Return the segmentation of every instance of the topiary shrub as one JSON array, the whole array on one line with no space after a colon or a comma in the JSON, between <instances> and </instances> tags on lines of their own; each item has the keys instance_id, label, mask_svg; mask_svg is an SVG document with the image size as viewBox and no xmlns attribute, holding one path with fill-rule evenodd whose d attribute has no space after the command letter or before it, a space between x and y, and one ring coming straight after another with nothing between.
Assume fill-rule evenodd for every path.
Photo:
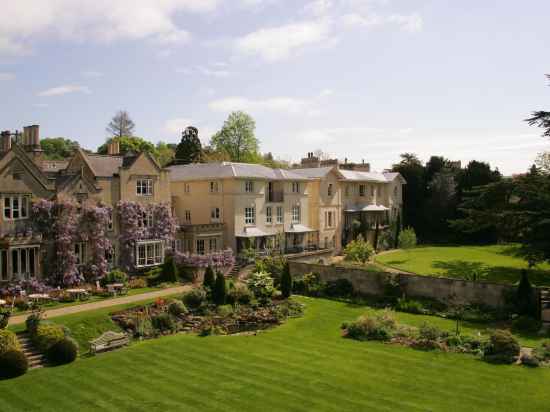
<instances>
[{"instance_id":1,"label":"topiary shrub","mask_svg":"<svg viewBox=\"0 0 550 412\"><path fill-rule=\"evenodd\" d=\"M185 293L182 298L183 303L188 307L192 309L198 309L202 304L206 302L206 291L202 288L194 288L189 291Z\"/></svg>"},{"instance_id":2,"label":"topiary shrub","mask_svg":"<svg viewBox=\"0 0 550 412\"><path fill-rule=\"evenodd\" d=\"M106 285L116 283L121 283L125 285L125 287L128 283L128 275L124 272L120 270L116 269L117 270L113 270L105 275L100 281L100 283L102 287L106 287Z\"/></svg>"},{"instance_id":3,"label":"topiary shrub","mask_svg":"<svg viewBox=\"0 0 550 412\"><path fill-rule=\"evenodd\" d=\"M208 266L205 271L203 281L203 286L205 290L212 292L214 289L216 281L216 279L214 271L211 266Z\"/></svg>"},{"instance_id":4,"label":"topiary shrub","mask_svg":"<svg viewBox=\"0 0 550 412\"><path fill-rule=\"evenodd\" d=\"M2 329L0 332L0 354L3 353L14 350L17 351L21 349L19 342L15 333L10 330Z\"/></svg>"},{"instance_id":5,"label":"topiary shrub","mask_svg":"<svg viewBox=\"0 0 550 412\"><path fill-rule=\"evenodd\" d=\"M171 315L176 316L178 316L183 315L188 313L188 309L187 308L183 302L178 300L174 300L176 301L171 302L168 307L168 311Z\"/></svg>"},{"instance_id":6,"label":"topiary shrub","mask_svg":"<svg viewBox=\"0 0 550 412\"><path fill-rule=\"evenodd\" d=\"M280 285L281 289L282 297L286 299L290 297L292 292L293 283L292 278L290 271L288 262L286 262L283 270L281 276Z\"/></svg>"},{"instance_id":7,"label":"topiary shrub","mask_svg":"<svg viewBox=\"0 0 550 412\"><path fill-rule=\"evenodd\" d=\"M417 239L416 234L413 228L409 227L400 232L399 235L398 242L399 248L404 249L408 249L415 248L417 245Z\"/></svg>"},{"instance_id":8,"label":"topiary shrub","mask_svg":"<svg viewBox=\"0 0 550 412\"><path fill-rule=\"evenodd\" d=\"M21 351L17 350L10 350L0 354L0 379L8 379L17 377L22 375L26 373L28 369L28 361L25 355Z\"/></svg>"},{"instance_id":9,"label":"topiary shrub","mask_svg":"<svg viewBox=\"0 0 550 412\"><path fill-rule=\"evenodd\" d=\"M75 361L78 355L78 346L77 342L73 339L69 337L65 337L65 338L61 340L56 342L47 350L46 354L47 358L52 364L57 365L62 365L71 363Z\"/></svg>"},{"instance_id":10,"label":"topiary shrub","mask_svg":"<svg viewBox=\"0 0 550 412\"><path fill-rule=\"evenodd\" d=\"M217 305L222 305L225 303L226 295L226 287L225 278L222 272L217 272L215 286L213 290L212 295L213 303Z\"/></svg>"},{"instance_id":11,"label":"topiary shrub","mask_svg":"<svg viewBox=\"0 0 550 412\"><path fill-rule=\"evenodd\" d=\"M246 285L242 283L236 283L233 287L228 290L226 298L227 303L234 305L236 304L247 305L251 303L253 299L253 295Z\"/></svg>"},{"instance_id":12,"label":"topiary shrub","mask_svg":"<svg viewBox=\"0 0 550 412\"><path fill-rule=\"evenodd\" d=\"M348 323L342 324L343 336L358 340L377 340L386 341L391 339L396 331L397 325L392 313L389 311L385 311L374 315L369 314L361 316L354 322L347 324Z\"/></svg>"},{"instance_id":13,"label":"topiary shrub","mask_svg":"<svg viewBox=\"0 0 550 412\"><path fill-rule=\"evenodd\" d=\"M352 296L354 292L353 284L347 279L339 279L335 280L326 282L324 290L326 295L330 297L341 297L346 298Z\"/></svg>"},{"instance_id":14,"label":"topiary shrub","mask_svg":"<svg viewBox=\"0 0 550 412\"><path fill-rule=\"evenodd\" d=\"M161 277L162 282L175 283L179 281L179 272L177 266L173 257L171 256L167 256L162 266Z\"/></svg>"},{"instance_id":15,"label":"topiary shrub","mask_svg":"<svg viewBox=\"0 0 550 412\"><path fill-rule=\"evenodd\" d=\"M488 362L493 363L498 363L509 364L515 362L520 352L520 345L513 335L508 330L495 330L490 337L489 341L485 346L483 352L483 359Z\"/></svg>"},{"instance_id":16,"label":"topiary shrub","mask_svg":"<svg viewBox=\"0 0 550 412\"><path fill-rule=\"evenodd\" d=\"M521 270L521 276L516 293L516 307L519 315L528 316L535 318L538 317L537 309L537 305L535 301L533 292L533 288L528 278L528 274L526 270Z\"/></svg>"},{"instance_id":17,"label":"topiary shrub","mask_svg":"<svg viewBox=\"0 0 550 412\"><path fill-rule=\"evenodd\" d=\"M43 352L47 352L50 347L56 343L64 339L66 335L63 327L55 324L50 324L42 323L37 326L36 333L32 337L33 340L37 347Z\"/></svg>"}]
</instances>

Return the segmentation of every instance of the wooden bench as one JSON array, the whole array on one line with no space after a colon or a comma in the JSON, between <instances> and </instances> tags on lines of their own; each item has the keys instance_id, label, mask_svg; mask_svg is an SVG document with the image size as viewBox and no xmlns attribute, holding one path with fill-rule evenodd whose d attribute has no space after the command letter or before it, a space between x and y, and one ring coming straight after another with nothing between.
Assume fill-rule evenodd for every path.
<instances>
[{"instance_id":1,"label":"wooden bench","mask_svg":"<svg viewBox=\"0 0 550 412\"><path fill-rule=\"evenodd\" d=\"M113 331L109 331L104 333L98 338L94 340L90 341L90 353L93 354L99 353L122 347L129 344L130 340L126 333L118 333Z\"/></svg>"}]
</instances>

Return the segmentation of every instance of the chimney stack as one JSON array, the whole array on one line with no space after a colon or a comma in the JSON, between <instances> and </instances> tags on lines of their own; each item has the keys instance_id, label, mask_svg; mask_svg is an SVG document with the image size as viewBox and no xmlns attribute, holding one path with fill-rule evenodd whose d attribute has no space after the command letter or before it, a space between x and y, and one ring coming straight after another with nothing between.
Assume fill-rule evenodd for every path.
<instances>
[{"instance_id":1,"label":"chimney stack","mask_svg":"<svg viewBox=\"0 0 550 412\"><path fill-rule=\"evenodd\" d=\"M31 138L29 144L34 147L39 149L40 145L39 126L40 125L33 125L31 126L30 127L32 132L31 134Z\"/></svg>"},{"instance_id":2,"label":"chimney stack","mask_svg":"<svg viewBox=\"0 0 550 412\"><path fill-rule=\"evenodd\" d=\"M6 153L6 152L10 151L11 147L11 134L9 130L5 131L0 132L0 152Z\"/></svg>"},{"instance_id":3,"label":"chimney stack","mask_svg":"<svg viewBox=\"0 0 550 412\"><path fill-rule=\"evenodd\" d=\"M114 139L107 145L108 155L114 156L118 156L120 153L120 144L118 140L116 139Z\"/></svg>"}]
</instances>

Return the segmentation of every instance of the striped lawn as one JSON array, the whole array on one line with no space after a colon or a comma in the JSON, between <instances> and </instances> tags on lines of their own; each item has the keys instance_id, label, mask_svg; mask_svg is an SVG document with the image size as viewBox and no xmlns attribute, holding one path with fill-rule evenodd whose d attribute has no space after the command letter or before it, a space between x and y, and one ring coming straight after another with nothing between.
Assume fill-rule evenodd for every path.
<instances>
[{"instance_id":1,"label":"striped lawn","mask_svg":"<svg viewBox=\"0 0 550 412\"><path fill-rule=\"evenodd\" d=\"M345 410L370 411L489 411L550 410L550 369L528 369L523 367L488 365L468 355L446 354L417 351L402 347L371 342L358 342L341 338L339 328L342 321L354 319L366 309L342 303L318 299L298 298L308 305L305 316L258 336L206 337L179 335L134 344L129 348L91 358L83 358L71 365L34 371L18 379L0 382L0 408L2 412L27 410L31 411L50 410L113 410L152 411L156 410L283 411L341 411Z\"/></svg>"}]
</instances>

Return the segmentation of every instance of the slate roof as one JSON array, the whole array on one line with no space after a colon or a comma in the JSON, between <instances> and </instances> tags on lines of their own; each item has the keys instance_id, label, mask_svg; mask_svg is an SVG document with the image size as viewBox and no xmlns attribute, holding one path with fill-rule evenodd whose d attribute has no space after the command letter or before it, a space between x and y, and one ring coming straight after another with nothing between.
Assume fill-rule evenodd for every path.
<instances>
[{"instance_id":1,"label":"slate roof","mask_svg":"<svg viewBox=\"0 0 550 412\"><path fill-rule=\"evenodd\" d=\"M244 178L276 180L309 180L309 178L297 173L293 170L277 169L272 169L262 165L231 162L221 162L219 163L211 163L180 165L175 165L168 168L170 172L170 179L173 181L186 181L206 179L240 178Z\"/></svg>"},{"instance_id":2,"label":"slate roof","mask_svg":"<svg viewBox=\"0 0 550 412\"><path fill-rule=\"evenodd\" d=\"M123 157L121 156L100 155L94 154L85 154L86 157L96 177L110 177L119 172L119 168L123 165Z\"/></svg>"},{"instance_id":3,"label":"slate roof","mask_svg":"<svg viewBox=\"0 0 550 412\"><path fill-rule=\"evenodd\" d=\"M335 167L332 166L328 167L309 168L299 169L293 169L292 171L301 175L308 178L321 178L326 176L326 175Z\"/></svg>"},{"instance_id":4,"label":"slate roof","mask_svg":"<svg viewBox=\"0 0 550 412\"><path fill-rule=\"evenodd\" d=\"M350 170L344 170L340 169L339 172L344 178L345 180L350 181L366 181L384 183L390 182L386 178L383 173L373 172L354 171Z\"/></svg>"}]
</instances>

